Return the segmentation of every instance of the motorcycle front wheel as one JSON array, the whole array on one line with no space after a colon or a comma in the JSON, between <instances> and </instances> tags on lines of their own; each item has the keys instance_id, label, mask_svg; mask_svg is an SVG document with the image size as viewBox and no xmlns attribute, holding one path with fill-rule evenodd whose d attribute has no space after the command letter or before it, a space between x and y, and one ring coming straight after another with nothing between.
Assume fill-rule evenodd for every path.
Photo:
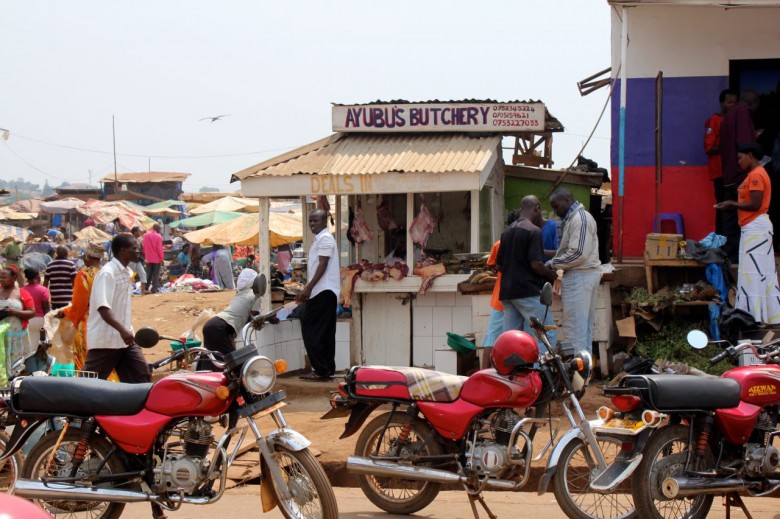
<instances>
[{"instance_id":1,"label":"motorcycle front wheel","mask_svg":"<svg viewBox=\"0 0 780 519\"><path fill-rule=\"evenodd\" d=\"M286 482L291 495L290 499L284 499L276 485L272 485L282 514L288 519L338 519L338 511L336 499L331 485L322 467L316 460L309 450L292 451L277 445L274 455L274 459Z\"/></svg>"},{"instance_id":2,"label":"motorcycle front wheel","mask_svg":"<svg viewBox=\"0 0 780 519\"><path fill-rule=\"evenodd\" d=\"M82 433L81 429L72 427L65 435L61 443L57 446L61 431L54 431L42 437L29 453L22 470L23 479L43 480L69 477L73 466L72 457L81 439ZM88 502L78 501L33 499L33 502L55 517L66 517L70 519L118 519L125 507L125 503L114 503L95 501ZM92 478L125 472L124 464L115 456L109 456L112 446L105 438L93 435L89 443L84 460L77 472L77 477L88 477ZM97 485L101 487L109 487L112 483ZM98 475L94 472L103 464Z\"/></svg>"},{"instance_id":3,"label":"motorcycle front wheel","mask_svg":"<svg viewBox=\"0 0 780 519\"><path fill-rule=\"evenodd\" d=\"M442 455L443 451L430 429L424 422L413 418L408 435L404 441L402 433L408 417L403 413L394 413L388 425L389 412L375 418L366 425L357 440L355 454L360 457L380 459L387 457L396 462L405 463L404 458L414 458L418 456ZM441 485L437 483L409 480L396 477L377 476L361 474L357 475L359 486L368 499L379 508L389 513L405 515L419 511L429 505L438 495Z\"/></svg>"},{"instance_id":4,"label":"motorcycle front wheel","mask_svg":"<svg viewBox=\"0 0 780 519\"><path fill-rule=\"evenodd\" d=\"M681 475L684 471L688 453L688 427L683 425L668 425L655 432L645 446L643 460L637 468L632 491L637 510L643 519L673 519L677 518L698 519L706 517L710 509L714 496L705 494L669 499L662 494L661 485L666 478Z\"/></svg>"},{"instance_id":5,"label":"motorcycle front wheel","mask_svg":"<svg viewBox=\"0 0 780 519\"><path fill-rule=\"evenodd\" d=\"M19 450L13 456L0 463L0 493L12 493L14 484L18 476L23 463L23 459ZM4 453L9 439L8 435L4 431L0 431L0 453Z\"/></svg>"},{"instance_id":6,"label":"motorcycle front wheel","mask_svg":"<svg viewBox=\"0 0 780 519\"><path fill-rule=\"evenodd\" d=\"M553 489L556 500L568 517L580 519L634 519L637 515L631 494L618 488L617 491L601 492L591 489L592 470L596 467L596 461L583 441L576 439L568 444L561 454L553 481ZM621 441L616 438L597 436L599 446L608 464L612 462L621 451Z\"/></svg>"}]
</instances>

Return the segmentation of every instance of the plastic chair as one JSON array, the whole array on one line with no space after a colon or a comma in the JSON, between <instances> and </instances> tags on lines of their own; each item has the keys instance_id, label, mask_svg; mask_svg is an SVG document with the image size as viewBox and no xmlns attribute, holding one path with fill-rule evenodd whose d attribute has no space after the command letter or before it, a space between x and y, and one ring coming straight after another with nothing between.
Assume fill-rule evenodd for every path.
<instances>
[{"instance_id":1,"label":"plastic chair","mask_svg":"<svg viewBox=\"0 0 780 519\"><path fill-rule=\"evenodd\" d=\"M653 227L653 232L656 233L661 232L662 223L665 221L672 221L674 224L676 229L675 233L680 235L685 236L684 227L684 222L683 217L681 213L661 213L656 216Z\"/></svg>"}]
</instances>

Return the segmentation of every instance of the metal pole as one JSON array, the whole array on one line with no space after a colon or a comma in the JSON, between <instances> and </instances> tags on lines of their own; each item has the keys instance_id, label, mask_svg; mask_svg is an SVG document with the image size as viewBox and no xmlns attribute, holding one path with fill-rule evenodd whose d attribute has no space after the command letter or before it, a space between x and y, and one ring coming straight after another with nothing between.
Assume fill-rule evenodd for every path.
<instances>
[{"instance_id":1,"label":"metal pole","mask_svg":"<svg viewBox=\"0 0 780 519\"><path fill-rule=\"evenodd\" d=\"M617 246L618 262L623 262L624 202L625 162L625 125L627 93L627 69L626 65L627 57L628 27L628 21L627 16L628 10L624 5L621 10L622 18L621 41L620 105L619 116L618 168L619 168L618 198L619 202L618 209L618 242Z\"/></svg>"},{"instance_id":2,"label":"metal pole","mask_svg":"<svg viewBox=\"0 0 780 519\"><path fill-rule=\"evenodd\" d=\"M115 126L115 119L113 114L112 117L112 125L113 147L114 169L115 185L114 189L114 193L117 194L119 190L118 178L117 173L116 150Z\"/></svg>"},{"instance_id":3,"label":"metal pole","mask_svg":"<svg viewBox=\"0 0 780 519\"><path fill-rule=\"evenodd\" d=\"M655 160L656 164L655 201L655 220L657 221L658 217L661 213L661 196L662 174L663 163L662 142L662 121L663 99L663 72L660 70L656 78L655 89Z\"/></svg>"}]
</instances>

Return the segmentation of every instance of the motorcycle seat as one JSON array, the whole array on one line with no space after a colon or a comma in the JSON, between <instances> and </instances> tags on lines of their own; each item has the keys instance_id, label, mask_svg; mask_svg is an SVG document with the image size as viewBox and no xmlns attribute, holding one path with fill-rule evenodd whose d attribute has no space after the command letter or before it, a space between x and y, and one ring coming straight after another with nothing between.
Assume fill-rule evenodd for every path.
<instances>
[{"instance_id":1,"label":"motorcycle seat","mask_svg":"<svg viewBox=\"0 0 780 519\"><path fill-rule=\"evenodd\" d=\"M725 378L713 378L688 375L634 375L625 377L621 383L626 387L636 388L646 405L659 411L683 411L712 410L739 406L741 388L737 381Z\"/></svg>"},{"instance_id":2,"label":"motorcycle seat","mask_svg":"<svg viewBox=\"0 0 780 519\"><path fill-rule=\"evenodd\" d=\"M30 376L22 379L18 384L15 394L17 406L21 413L40 413L76 416L111 415L117 416L134 415L142 410L152 387L152 383L140 383L136 384L111 382L101 379L81 378L35 377Z\"/></svg>"},{"instance_id":3,"label":"motorcycle seat","mask_svg":"<svg viewBox=\"0 0 780 519\"><path fill-rule=\"evenodd\" d=\"M354 373L355 392L359 396L404 400L442 402L451 402L457 400L460 395L463 385L468 377L449 374L426 369L411 367L368 366L357 368Z\"/></svg>"}]
</instances>

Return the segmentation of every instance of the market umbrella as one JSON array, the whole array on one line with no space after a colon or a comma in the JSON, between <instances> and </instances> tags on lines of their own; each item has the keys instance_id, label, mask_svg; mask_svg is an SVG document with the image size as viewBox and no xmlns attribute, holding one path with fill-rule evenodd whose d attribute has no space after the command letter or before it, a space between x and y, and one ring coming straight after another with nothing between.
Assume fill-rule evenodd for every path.
<instances>
[{"instance_id":1,"label":"market umbrella","mask_svg":"<svg viewBox=\"0 0 780 519\"><path fill-rule=\"evenodd\" d=\"M251 213L229 221L225 223L212 226L185 234L184 238L191 242L203 244L246 245L257 245L259 240L259 215ZM270 247L276 247L301 240L303 236L303 224L301 216L282 213L269 213Z\"/></svg>"},{"instance_id":2,"label":"market umbrella","mask_svg":"<svg viewBox=\"0 0 780 519\"><path fill-rule=\"evenodd\" d=\"M12 209L8 206L3 206L5 207L0 207L0 220L5 220L26 221L33 220L37 215L36 213L22 212L17 211Z\"/></svg>"},{"instance_id":3,"label":"market umbrella","mask_svg":"<svg viewBox=\"0 0 780 519\"><path fill-rule=\"evenodd\" d=\"M105 202L95 199L91 199L77 209L81 213L91 217L98 224L106 224L112 221L116 218L119 218L122 225L128 229L137 226L149 229L156 222L142 213L144 207L124 201L117 201Z\"/></svg>"},{"instance_id":4,"label":"market umbrella","mask_svg":"<svg viewBox=\"0 0 780 519\"><path fill-rule=\"evenodd\" d=\"M52 214L67 214L76 210L85 204L85 201L72 197L59 200L48 201L40 203L41 212Z\"/></svg>"},{"instance_id":5,"label":"market umbrella","mask_svg":"<svg viewBox=\"0 0 780 519\"><path fill-rule=\"evenodd\" d=\"M155 209L144 209L143 212L150 216L162 217L163 216L182 216L183 212L172 207L162 207Z\"/></svg>"},{"instance_id":6,"label":"market umbrella","mask_svg":"<svg viewBox=\"0 0 780 519\"><path fill-rule=\"evenodd\" d=\"M259 210L259 200L255 199L244 198L229 196L221 198L197 207L191 210L190 213L195 215L202 214L214 211L247 212L253 212L257 213Z\"/></svg>"},{"instance_id":7,"label":"market umbrella","mask_svg":"<svg viewBox=\"0 0 780 519\"><path fill-rule=\"evenodd\" d=\"M93 226L90 226L74 233L74 236L79 240L100 243L110 242L112 238L109 234Z\"/></svg>"},{"instance_id":8,"label":"market umbrella","mask_svg":"<svg viewBox=\"0 0 780 519\"><path fill-rule=\"evenodd\" d=\"M179 220L171 223L169 227L174 228L179 227L189 229L193 229L201 227L224 223L234 219L245 215L247 213L218 211L215 211Z\"/></svg>"},{"instance_id":9,"label":"market umbrella","mask_svg":"<svg viewBox=\"0 0 780 519\"><path fill-rule=\"evenodd\" d=\"M0 225L0 241L3 241L9 238L15 238L21 241L25 241L31 233L29 230L11 225L6 225L2 224L4 225Z\"/></svg>"}]
</instances>

